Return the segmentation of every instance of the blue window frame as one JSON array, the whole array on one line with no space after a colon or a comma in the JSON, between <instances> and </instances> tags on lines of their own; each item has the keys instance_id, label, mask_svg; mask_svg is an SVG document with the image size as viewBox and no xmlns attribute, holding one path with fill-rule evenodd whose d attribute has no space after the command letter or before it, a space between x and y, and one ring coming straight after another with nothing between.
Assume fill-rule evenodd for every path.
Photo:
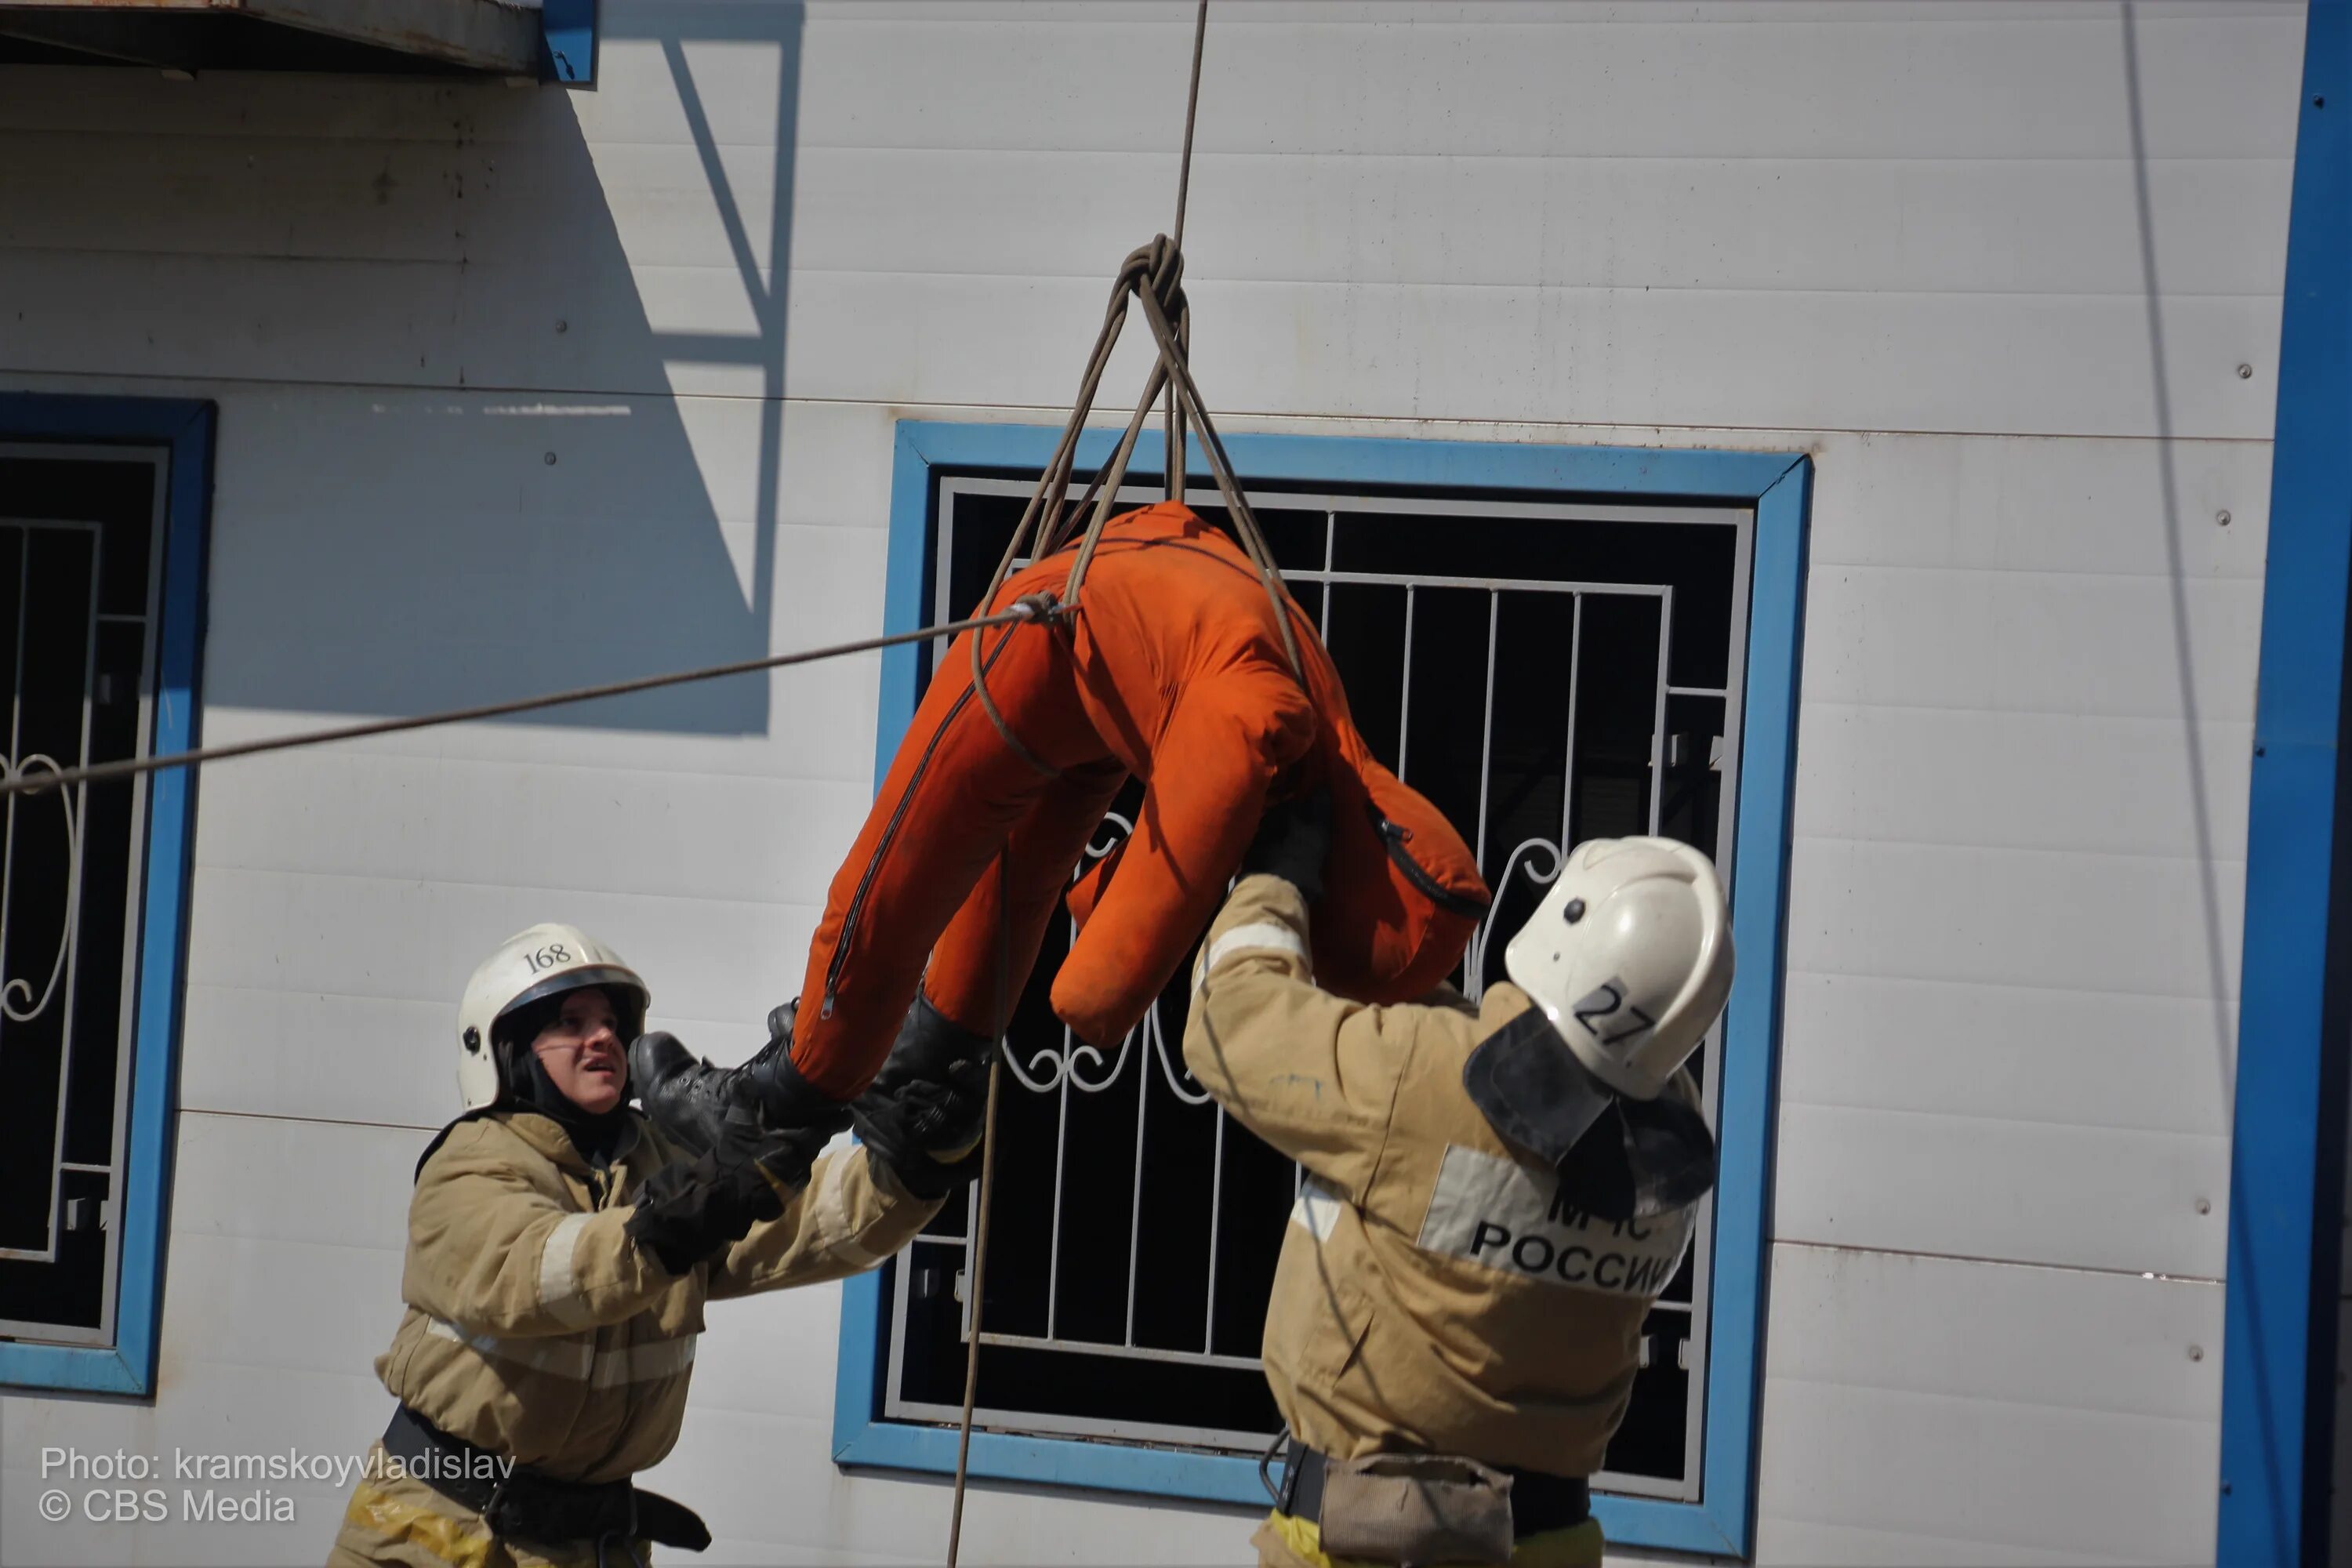
<instances>
[{"instance_id":1,"label":"blue window frame","mask_svg":"<svg viewBox=\"0 0 2352 1568\"><path fill-rule=\"evenodd\" d=\"M2346 858L2352 810L2343 770L2347 583L2352 576L2352 0L2314 0L2309 9L2290 224L2251 792L2230 1211L2217 1562L2278 1568L2327 1561L2330 1489L2342 1470L2344 1434L2334 1429L2345 1152L2347 1010L2352 1010L2352 890Z\"/></svg>"},{"instance_id":2,"label":"blue window frame","mask_svg":"<svg viewBox=\"0 0 2352 1568\"><path fill-rule=\"evenodd\" d=\"M1781 975L1811 460L1801 455L1244 435L1226 441L1244 481L1417 488L1728 503L1754 507L1755 528L1733 882L1735 939L1743 961L1727 1016L1720 1110L1721 1180L1717 1197L1701 1496L1696 1503L1597 1496L1594 1509L1610 1538L1626 1545L1744 1557L1751 1549ZM1060 433L1043 427L904 421L898 426L886 589L886 630L910 631L927 621L935 469L1038 471ZM1265 1506L1257 1464L1247 1458L975 1431L969 1467L973 1477ZM877 1270L846 1284L835 1397L835 1457L842 1467L953 1472L958 1434L943 1427L880 1420L887 1345L883 1274ZM915 710L921 662L914 645L886 652L881 679L876 776L878 784ZM1080 441L1082 470L1105 460L1118 433L1094 430ZM1165 452L1160 437L1147 434L1134 457L1137 474L1160 472ZM1207 466L1196 450L1189 466L1199 476Z\"/></svg>"},{"instance_id":3,"label":"blue window frame","mask_svg":"<svg viewBox=\"0 0 2352 1568\"><path fill-rule=\"evenodd\" d=\"M131 851L144 856L138 907L129 924L137 943L125 1000L133 1009L123 1137L111 1209L119 1237L110 1331L102 1343L69 1345L0 1340L0 1386L144 1396L153 1392L172 1156L175 1077L183 999L194 780L185 769L153 773L147 787L143 830ZM162 464L159 551L147 748L153 754L186 750L197 742L198 691L215 418L212 405L193 401L0 394L0 442L122 449Z\"/></svg>"}]
</instances>

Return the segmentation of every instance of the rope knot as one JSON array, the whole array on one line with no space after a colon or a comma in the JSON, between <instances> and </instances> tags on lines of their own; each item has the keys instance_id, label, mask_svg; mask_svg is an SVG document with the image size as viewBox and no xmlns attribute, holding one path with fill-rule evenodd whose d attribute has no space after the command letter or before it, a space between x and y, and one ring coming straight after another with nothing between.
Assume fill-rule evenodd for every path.
<instances>
[{"instance_id":1,"label":"rope knot","mask_svg":"<svg viewBox=\"0 0 2352 1568\"><path fill-rule=\"evenodd\" d=\"M1075 605L1062 604L1052 592L1041 590L1020 597L1009 608L1009 612L1019 616L1024 621L1049 622L1074 614Z\"/></svg>"},{"instance_id":2,"label":"rope knot","mask_svg":"<svg viewBox=\"0 0 2352 1568\"><path fill-rule=\"evenodd\" d=\"M1180 246L1165 235L1157 236L1148 244L1132 251L1122 267L1120 276L1114 287L1114 311L1119 310L1118 300L1127 290L1148 291L1171 321L1186 312L1187 303L1182 286L1183 258Z\"/></svg>"}]
</instances>

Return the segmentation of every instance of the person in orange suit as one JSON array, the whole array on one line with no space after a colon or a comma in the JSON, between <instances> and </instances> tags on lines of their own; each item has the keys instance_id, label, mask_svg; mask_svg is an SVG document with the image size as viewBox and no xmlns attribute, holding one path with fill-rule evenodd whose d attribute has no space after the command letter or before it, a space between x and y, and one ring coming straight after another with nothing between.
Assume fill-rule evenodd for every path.
<instances>
[{"instance_id":1,"label":"person in orange suit","mask_svg":"<svg viewBox=\"0 0 2352 1568\"><path fill-rule=\"evenodd\" d=\"M673 1047L632 1063L648 1112L687 1142L708 1147L730 1111L750 1103L771 1126L843 1125L887 1058L921 1065L927 1079L983 1093L988 1048L1034 962L1047 923L1065 893L1079 931L1051 990L1054 1011L1089 1044L1108 1047L1133 1029L1175 972L1222 899L1268 803L1328 788L1336 824L1328 876L1336 918L1318 924L1314 959L1318 981L1337 994L1376 1005L1422 996L1453 970L1489 900L1473 854L1441 813L1378 763L1353 725L1338 672L1303 611L1283 595L1303 669L1292 668L1273 597L1244 552L1182 504L1170 500L1108 521L1071 615L962 633L940 665L863 828L836 877L813 942L800 1000L772 1014L770 1044L740 1068L717 1068ZM1129 774L1147 784L1134 835L1074 887L1069 879L1093 832ZM1060 550L1008 579L991 609L1066 588L1076 548Z\"/></svg>"}]
</instances>

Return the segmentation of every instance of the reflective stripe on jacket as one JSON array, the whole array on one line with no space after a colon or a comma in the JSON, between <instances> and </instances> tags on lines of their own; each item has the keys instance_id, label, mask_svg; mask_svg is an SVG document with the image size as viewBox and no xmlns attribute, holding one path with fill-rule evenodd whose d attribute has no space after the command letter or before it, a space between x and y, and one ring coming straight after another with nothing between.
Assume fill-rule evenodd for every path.
<instances>
[{"instance_id":1,"label":"reflective stripe on jacket","mask_svg":"<svg viewBox=\"0 0 2352 1568\"><path fill-rule=\"evenodd\" d=\"M941 1206L910 1197L858 1147L819 1157L807 1188L779 1219L758 1226L720 1257L673 1278L623 1229L645 1180L678 1152L640 1116L608 1170L593 1170L552 1120L511 1109L456 1123L423 1163L413 1198L402 1292L409 1309L376 1371L388 1390L439 1429L562 1479L594 1483L619 1479L656 1465L671 1450L678 1433L706 1300L837 1279L869 1268L900 1249Z\"/></svg>"},{"instance_id":2,"label":"reflective stripe on jacket","mask_svg":"<svg viewBox=\"0 0 2352 1568\"><path fill-rule=\"evenodd\" d=\"M1239 1122L1305 1168L1269 1302L1262 1358L1277 1405L1298 1439L1337 1458L1402 1450L1456 1453L1493 1464L1580 1478L1594 1472L1625 1413L1637 1366L1641 1323L1682 1262L1692 1228L1690 1211L1619 1226L1581 1214L1550 1169L1519 1159L1500 1141L1463 1089L1462 1068L1474 1046L1530 1005L1515 986L1495 985L1476 1011L1449 989L1442 1005L1362 1006L1318 989L1309 979L1307 908L1289 882L1259 875L1242 880L1212 926L1196 973L1184 1049L1191 1072ZM1686 1074L1674 1091L1696 1098Z\"/></svg>"}]
</instances>

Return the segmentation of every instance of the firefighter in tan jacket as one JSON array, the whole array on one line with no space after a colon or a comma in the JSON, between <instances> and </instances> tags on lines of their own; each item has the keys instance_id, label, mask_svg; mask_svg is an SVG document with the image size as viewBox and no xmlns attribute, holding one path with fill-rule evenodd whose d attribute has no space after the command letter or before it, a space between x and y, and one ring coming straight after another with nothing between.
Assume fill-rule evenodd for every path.
<instances>
[{"instance_id":1,"label":"firefighter in tan jacket","mask_svg":"<svg viewBox=\"0 0 2352 1568\"><path fill-rule=\"evenodd\" d=\"M401 1405L354 1489L329 1562L469 1568L644 1563L651 1542L700 1551L709 1532L687 1508L631 1486L630 1477L665 1458L677 1438L706 1301L840 1279L877 1265L908 1242L977 1161L978 1120L928 1117L923 1138L907 1135L908 1106L937 1110L920 1085L883 1081L854 1108L866 1146L820 1155L833 1127L773 1135L753 1122L730 1126L707 1149L683 1145L627 1104L627 1043L640 1028L650 996L644 982L612 952L574 928L541 925L507 941L478 971L460 1008L460 1086L467 1110L436 1139L418 1164L403 1281L405 1315L375 1371ZM668 1036L641 1038L638 1056L682 1051ZM771 1026L789 1031L789 1007Z\"/></svg>"},{"instance_id":2,"label":"firefighter in tan jacket","mask_svg":"<svg viewBox=\"0 0 2352 1568\"><path fill-rule=\"evenodd\" d=\"M1684 1065L1723 1008L1733 971L1727 908L1712 863L1692 847L1659 838L1583 843L1505 954L1513 984L1495 984L1475 1010L1449 987L1423 1005L1366 1007L1318 990L1309 974L1308 909L1318 894L1328 805L1316 801L1271 813L1202 948L1184 1045L1190 1071L1238 1121L1304 1168L1267 1313L1262 1362L1292 1437L1278 1507L1255 1538L1262 1564L1510 1563L1516 1568L1564 1568L1600 1562L1602 1544L1585 1487L1627 1410L1643 1318L1685 1257L1696 1203L1714 1182L1715 1148Z\"/></svg>"}]
</instances>

